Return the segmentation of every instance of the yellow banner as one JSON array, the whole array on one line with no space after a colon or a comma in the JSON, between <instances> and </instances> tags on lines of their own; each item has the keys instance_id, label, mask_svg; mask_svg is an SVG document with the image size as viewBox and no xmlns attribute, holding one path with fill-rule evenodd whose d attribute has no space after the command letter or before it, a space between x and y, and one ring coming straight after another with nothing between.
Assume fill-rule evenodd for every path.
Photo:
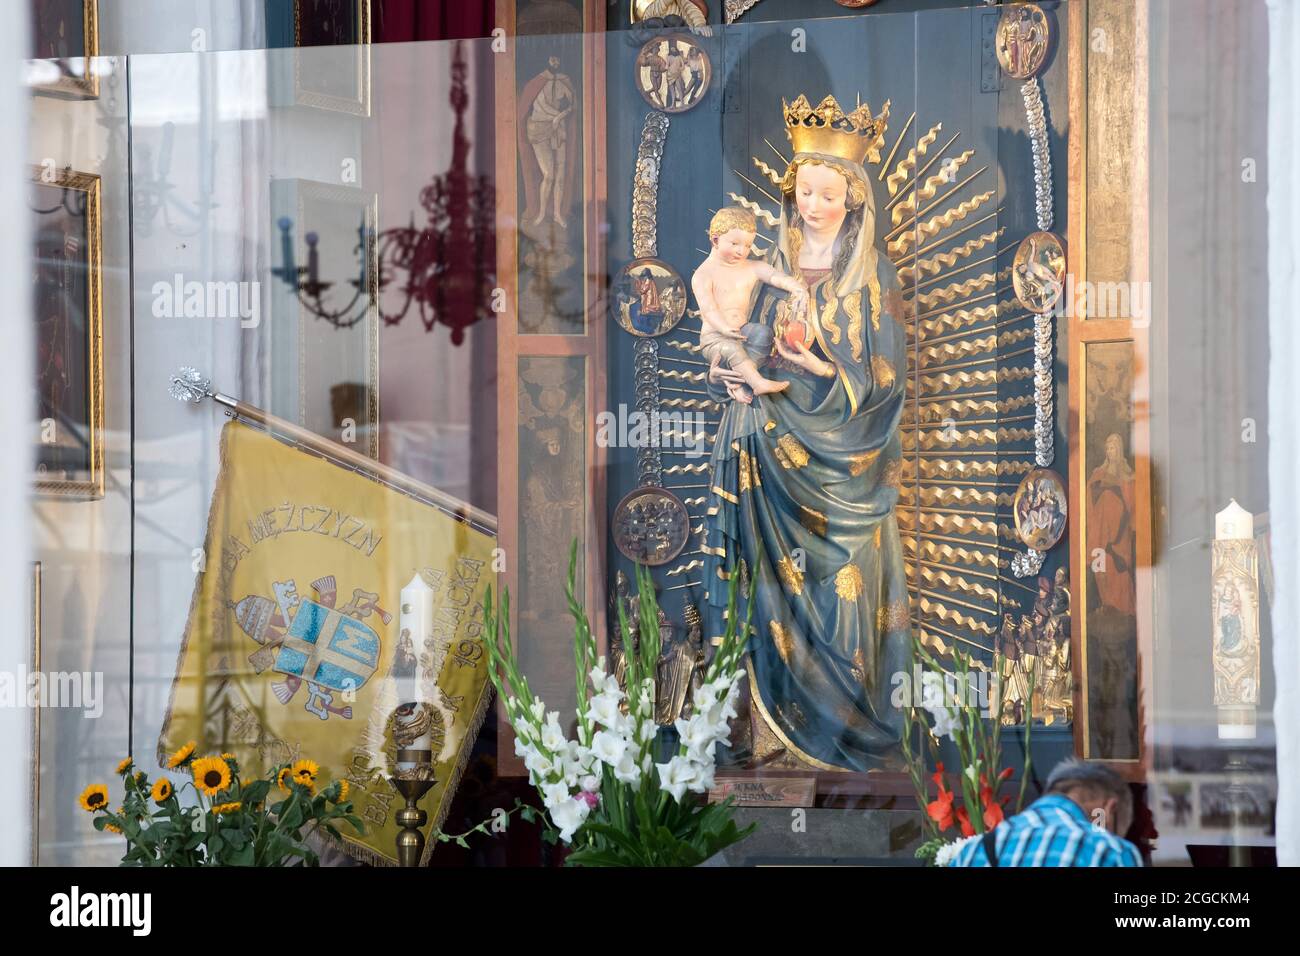
<instances>
[{"instance_id":1,"label":"yellow banner","mask_svg":"<svg viewBox=\"0 0 1300 956\"><path fill-rule=\"evenodd\" d=\"M393 711L412 696L413 673L425 675L418 698L427 704L437 782L421 802L434 827L442 824L492 693L481 638L481 606L491 576L494 539L421 502L232 420L222 431L221 468L211 506L204 552L158 752L160 761L187 741L196 740L199 754L231 752L239 759L242 778L249 781L277 764L307 757L322 766L320 786L344 777L367 834L359 837L343 824L347 852L370 863L395 863L396 812L403 803L389 781L394 759ZM401 631L400 591L417 576L428 586L423 599L432 603L432 630L422 638Z\"/></svg>"}]
</instances>

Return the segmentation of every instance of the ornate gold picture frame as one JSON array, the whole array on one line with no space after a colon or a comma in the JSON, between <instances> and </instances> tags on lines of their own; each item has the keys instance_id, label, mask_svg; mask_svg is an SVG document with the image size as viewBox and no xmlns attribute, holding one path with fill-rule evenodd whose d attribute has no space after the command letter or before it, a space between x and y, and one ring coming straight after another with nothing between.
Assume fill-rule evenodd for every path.
<instances>
[{"instance_id":1,"label":"ornate gold picture frame","mask_svg":"<svg viewBox=\"0 0 1300 956\"><path fill-rule=\"evenodd\" d=\"M101 499L105 489L101 179L96 175L66 169L57 173L44 166L31 167L27 202L33 218L33 308L36 324L37 445L35 486L38 494L79 499Z\"/></svg>"},{"instance_id":2,"label":"ornate gold picture frame","mask_svg":"<svg viewBox=\"0 0 1300 956\"><path fill-rule=\"evenodd\" d=\"M38 94L74 99L93 99L99 96L99 79L92 67L93 59L99 55L98 0L33 0L30 4L32 56L35 60L57 64L60 74L58 80L34 85L33 90ZM69 66L78 62L83 72L79 76Z\"/></svg>"}]
</instances>

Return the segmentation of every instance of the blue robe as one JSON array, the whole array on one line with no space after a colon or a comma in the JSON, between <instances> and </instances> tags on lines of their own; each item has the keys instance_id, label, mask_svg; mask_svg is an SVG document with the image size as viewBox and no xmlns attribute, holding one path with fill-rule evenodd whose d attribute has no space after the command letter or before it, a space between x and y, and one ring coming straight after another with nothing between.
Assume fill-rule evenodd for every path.
<instances>
[{"instance_id":1,"label":"blue robe","mask_svg":"<svg viewBox=\"0 0 1300 956\"><path fill-rule=\"evenodd\" d=\"M750 406L730 401L719 386L710 385L711 396L725 405L714 446L704 548L705 632L710 638L724 632L729 571L743 560L755 599L748 662L752 703L790 751L815 767L860 771L901 767L902 712L890 703L894 674L906 673L910 659L910 626L902 548L894 510L902 471L899 425L905 399L906 341L902 320L898 278L892 263L879 254L873 276L857 291L836 297L833 277L818 280L809 290L815 311L813 352L837 366L834 378L817 377L780 359L762 370L767 377L792 383L785 392L756 397ZM753 301L750 322L772 325L787 293L762 285ZM739 615L743 621L747 600L741 595Z\"/></svg>"}]
</instances>

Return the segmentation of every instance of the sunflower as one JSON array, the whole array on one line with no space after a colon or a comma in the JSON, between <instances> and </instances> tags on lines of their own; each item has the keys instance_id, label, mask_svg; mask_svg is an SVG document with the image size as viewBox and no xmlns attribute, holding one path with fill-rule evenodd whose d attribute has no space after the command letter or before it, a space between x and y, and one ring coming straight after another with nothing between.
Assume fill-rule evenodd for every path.
<instances>
[{"instance_id":1,"label":"sunflower","mask_svg":"<svg viewBox=\"0 0 1300 956\"><path fill-rule=\"evenodd\" d=\"M168 762L168 767L174 769L180 766L190 759L194 752L196 745L195 741L189 741L175 752L170 758Z\"/></svg>"},{"instance_id":2,"label":"sunflower","mask_svg":"<svg viewBox=\"0 0 1300 956\"><path fill-rule=\"evenodd\" d=\"M347 780L338 780L339 789L338 798L334 801L337 803L341 803L346 801L349 790L349 785Z\"/></svg>"},{"instance_id":3,"label":"sunflower","mask_svg":"<svg viewBox=\"0 0 1300 956\"><path fill-rule=\"evenodd\" d=\"M108 832L119 834L123 833L121 827L111 822L106 822L103 829Z\"/></svg>"},{"instance_id":4,"label":"sunflower","mask_svg":"<svg viewBox=\"0 0 1300 956\"><path fill-rule=\"evenodd\" d=\"M290 774L290 767L286 766L279 771L277 778L277 785L282 791L289 792L290 788L286 781Z\"/></svg>"},{"instance_id":5,"label":"sunflower","mask_svg":"<svg viewBox=\"0 0 1300 956\"><path fill-rule=\"evenodd\" d=\"M129 771L133 764L133 759L129 756L125 758L118 764L115 772L119 775L123 775Z\"/></svg>"},{"instance_id":6,"label":"sunflower","mask_svg":"<svg viewBox=\"0 0 1300 956\"><path fill-rule=\"evenodd\" d=\"M214 796L230 787L231 781L231 773L228 764L219 757L203 757L192 762L191 769L196 786L210 797Z\"/></svg>"},{"instance_id":7,"label":"sunflower","mask_svg":"<svg viewBox=\"0 0 1300 956\"><path fill-rule=\"evenodd\" d=\"M106 786L102 784L91 784L81 794L78 802L83 809L89 812L93 812L106 809L108 802L108 791Z\"/></svg>"},{"instance_id":8,"label":"sunflower","mask_svg":"<svg viewBox=\"0 0 1300 956\"><path fill-rule=\"evenodd\" d=\"M168 800L173 794L173 788L171 783L166 777L160 777L153 785L151 793L152 799L158 804L162 804Z\"/></svg>"},{"instance_id":9,"label":"sunflower","mask_svg":"<svg viewBox=\"0 0 1300 956\"><path fill-rule=\"evenodd\" d=\"M292 767L292 774L295 782L306 785L310 785L314 783L319 772L319 767L317 763L308 759L299 759Z\"/></svg>"},{"instance_id":10,"label":"sunflower","mask_svg":"<svg viewBox=\"0 0 1300 956\"><path fill-rule=\"evenodd\" d=\"M137 771L134 777L134 784L139 785L143 783L146 777L145 771Z\"/></svg>"},{"instance_id":11,"label":"sunflower","mask_svg":"<svg viewBox=\"0 0 1300 956\"><path fill-rule=\"evenodd\" d=\"M241 803L237 801L213 805L212 812L218 815L222 815L235 812L241 809Z\"/></svg>"},{"instance_id":12,"label":"sunflower","mask_svg":"<svg viewBox=\"0 0 1300 956\"><path fill-rule=\"evenodd\" d=\"M221 758L229 763L237 763L237 760L234 754L226 752L221 754Z\"/></svg>"}]
</instances>

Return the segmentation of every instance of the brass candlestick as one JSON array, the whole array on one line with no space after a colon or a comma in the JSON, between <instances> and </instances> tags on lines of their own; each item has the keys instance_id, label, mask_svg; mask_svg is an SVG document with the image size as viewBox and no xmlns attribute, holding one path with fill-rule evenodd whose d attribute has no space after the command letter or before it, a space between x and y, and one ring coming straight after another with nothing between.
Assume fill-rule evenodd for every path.
<instances>
[{"instance_id":1,"label":"brass candlestick","mask_svg":"<svg viewBox=\"0 0 1300 956\"><path fill-rule=\"evenodd\" d=\"M402 829L395 840L399 865L403 867L418 867L420 863L426 839L420 829L428 820L428 813L419 807L418 803L437 781L433 773L431 749L398 749L396 755L398 769L390 781L406 802L406 806L397 812L396 819Z\"/></svg>"}]
</instances>

